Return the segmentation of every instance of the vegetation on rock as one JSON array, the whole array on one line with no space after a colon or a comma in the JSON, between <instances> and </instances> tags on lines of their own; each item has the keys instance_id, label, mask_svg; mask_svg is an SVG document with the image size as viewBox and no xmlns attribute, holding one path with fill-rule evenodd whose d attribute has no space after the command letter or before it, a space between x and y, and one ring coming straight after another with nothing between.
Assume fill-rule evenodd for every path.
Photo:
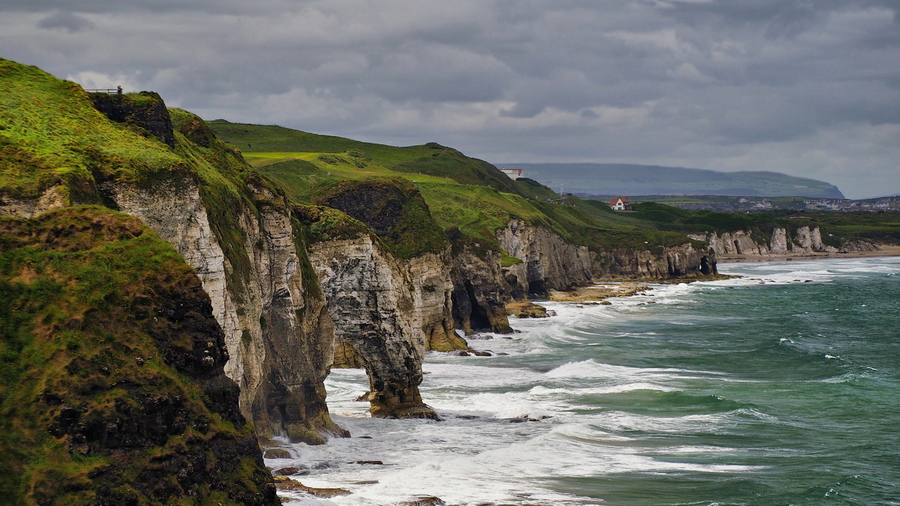
<instances>
[{"instance_id":1,"label":"vegetation on rock","mask_svg":"<svg viewBox=\"0 0 900 506\"><path fill-rule=\"evenodd\" d=\"M503 303L545 284L533 268L541 261L526 250L504 251L497 236L514 222L552 232L548 249L580 249L586 259L627 272L631 265L666 264L668 248L706 252L707 243L688 239L687 234L744 230L760 241L769 240L776 226L792 232L804 227L823 226L823 239L833 246L854 238L900 242L900 218L884 215L855 222L831 214L781 215L692 212L652 203L636 204L634 212L614 212L603 202L558 194L530 179L512 181L491 165L435 143L399 148L301 132L280 127L205 121L186 111L164 108L160 96L150 93L91 97L76 84L59 80L39 70L0 59L0 211L35 219L0 217L0 455L0 494L14 504L269 504L278 502L251 429L238 410L238 389L222 372L228 356L222 334L197 275L171 247L136 219L116 212L115 185L152 189L179 180L198 192L210 226L201 232L213 237L239 325L230 334L244 350L268 340L257 352L280 363L259 380L270 389L253 400L252 413L272 414L291 439L324 443L323 425L342 435L328 417L321 380L331 363L331 318L324 310L324 291L306 250L312 243L369 236L399 260L435 260L446 273L409 290L424 301L437 291L435 306L446 304L446 331L436 349L455 349L453 323L468 322L462 327L510 331ZM432 416L417 390L419 379L396 385L372 384L373 410L401 405L409 416ZM21 212L18 202L37 202L50 192L58 198L39 212ZM245 325L245 293L255 306L249 331ZM301 363L321 368L308 378L296 378ZM338 350L344 366L369 359ZM407 319L414 303L405 301L394 314ZM282 250L296 250L276 263L274 236ZM298 342L326 336L301 352ZM447 251L465 261L425 255Z\"/></svg>"},{"instance_id":2,"label":"vegetation on rock","mask_svg":"<svg viewBox=\"0 0 900 506\"><path fill-rule=\"evenodd\" d=\"M222 332L213 318L209 301L193 271L170 246L134 218L96 207L75 207L56 211L32 220L0 218L0 341L0 475L0 494L11 504L277 504L270 476L262 463L252 430L238 411L236 385L224 376L223 365L227 359Z\"/></svg>"},{"instance_id":3,"label":"vegetation on rock","mask_svg":"<svg viewBox=\"0 0 900 506\"><path fill-rule=\"evenodd\" d=\"M415 186L401 179L383 179L377 180L345 181L316 199L318 204L340 210L366 225L381 238L398 258L408 259L426 253L440 253L444 247L443 231L434 221L426 203Z\"/></svg>"},{"instance_id":4,"label":"vegetation on rock","mask_svg":"<svg viewBox=\"0 0 900 506\"><path fill-rule=\"evenodd\" d=\"M136 135L126 126L111 122L94 108L88 95L77 84L59 80L35 68L0 59L0 193L14 198L34 198L53 186L61 186L69 203L100 203L95 182L113 178L146 184L163 174L187 170L184 162L162 143Z\"/></svg>"}]
</instances>

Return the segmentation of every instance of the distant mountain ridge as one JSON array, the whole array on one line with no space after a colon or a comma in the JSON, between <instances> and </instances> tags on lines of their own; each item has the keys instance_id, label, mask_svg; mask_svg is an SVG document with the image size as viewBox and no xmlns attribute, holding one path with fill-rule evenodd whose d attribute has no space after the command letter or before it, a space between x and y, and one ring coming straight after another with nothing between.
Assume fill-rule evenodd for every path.
<instances>
[{"instance_id":1,"label":"distant mountain ridge","mask_svg":"<svg viewBox=\"0 0 900 506\"><path fill-rule=\"evenodd\" d=\"M523 177L531 178L560 192L603 196L664 195L716 195L733 196L830 198L843 199L845 195L835 186L826 182L765 171L722 172L701 169L629 164L556 163L508 163L496 165L501 168L524 169Z\"/></svg>"}]
</instances>

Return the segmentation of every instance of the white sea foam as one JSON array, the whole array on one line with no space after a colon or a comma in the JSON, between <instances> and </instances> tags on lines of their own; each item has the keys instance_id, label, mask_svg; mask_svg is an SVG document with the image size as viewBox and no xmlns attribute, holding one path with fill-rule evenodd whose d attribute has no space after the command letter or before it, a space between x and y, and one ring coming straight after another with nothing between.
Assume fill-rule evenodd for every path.
<instances>
[{"instance_id":1,"label":"white sea foam","mask_svg":"<svg viewBox=\"0 0 900 506\"><path fill-rule=\"evenodd\" d=\"M599 363L592 359L583 361L566 363L546 373L548 378L607 379L633 381L637 378L644 379L659 379L663 380L682 379L693 379L714 376L719 376L723 374L715 372L670 368L640 368Z\"/></svg>"},{"instance_id":2,"label":"white sea foam","mask_svg":"<svg viewBox=\"0 0 900 506\"><path fill-rule=\"evenodd\" d=\"M553 505L596 504L600 499L572 496L551 490L555 479L598 477L614 483L635 482L656 474L675 479L695 480L699 474L724 474L749 479L766 468L746 464L766 461L754 455L792 456L791 451L809 457L802 448L733 447L760 428L806 429L803 416L788 416L753 397L758 384L772 381L746 373L699 370L698 362L667 354L661 361L634 359L642 346L660 346L655 340L671 339L671 323L697 324L718 314L694 310L711 300L723 300L721 291L759 284L819 283L875 272L888 276L900 272L900 258L874 262L852 260L721 265L721 272L743 274L745 278L677 285L660 285L646 295L614 299L610 306L539 301L558 315L547 319L511 319L511 325L522 333L488 340L470 339L471 346L495 352L494 357L463 357L429 353L424 366L423 398L445 418L444 422L372 419L366 415L367 404L352 400L369 388L364 371L335 370L327 381L329 407L337 422L357 437L333 440L322 446L293 445L293 458L266 460L271 467L308 467L297 479L310 486L348 488L354 495L324 500L290 494L287 505L375 505L400 503L420 494L439 496L449 504L472 505L485 503ZM815 345L829 340L811 330L805 336L788 331L766 336L761 342L798 349L832 367L842 367L854 357L850 349ZM829 390L879 372L857 373L842 369L829 378L816 377L802 384L811 389L813 382L831 383ZM643 367L653 363L684 365L680 367ZM849 358L826 360L825 355ZM701 342L701 353L711 353ZM719 402L707 396L720 394Z\"/></svg>"},{"instance_id":3,"label":"white sea foam","mask_svg":"<svg viewBox=\"0 0 900 506\"><path fill-rule=\"evenodd\" d=\"M628 382L604 387L594 387L582 388L572 387L550 388L542 386L537 386L528 391L535 396L573 396L600 395L624 393L638 391L649 391L668 392L677 391L676 388L658 384L646 382L641 382L627 383Z\"/></svg>"}]
</instances>

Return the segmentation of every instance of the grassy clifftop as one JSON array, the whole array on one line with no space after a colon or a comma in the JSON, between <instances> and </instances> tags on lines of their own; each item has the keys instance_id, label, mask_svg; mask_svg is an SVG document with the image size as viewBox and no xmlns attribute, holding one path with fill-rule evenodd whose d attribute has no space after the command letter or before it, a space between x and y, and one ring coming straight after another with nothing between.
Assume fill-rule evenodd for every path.
<instances>
[{"instance_id":1,"label":"grassy clifftop","mask_svg":"<svg viewBox=\"0 0 900 506\"><path fill-rule=\"evenodd\" d=\"M549 188L531 179L510 180L491 165L435 143L418 146L396 147L360 142L337 137L312 134L280 127L239 124L220 120L211 122L210 127L220 138L241 148L245 157L258 172L278 182L296 202L316 201L343 181L399 178L414 184L424 199L435 222L444 229L457 228L464 234L496 248L495 231L514 217L548 228L573 242L598 250L621 248L649 249L658 246L672 246L690 241L685 234L747 230L766 240L776 226L792 231L803 226L822 227L827 243L836 246L847 240L864 239L890 243L900 242L895 219L891 215L841 216L837 213L805 213L792 215L725 213L685 210L649 202L636 205L634 212L614 212L602 201L568 196L561 198ZM778 189L789 194L800 187L830 194L838 191L830 184L771 173L736 173L725 175L716 172L683 169L672 173L674 180L657 182L686 188L703 178L720 185L751 183ZM607 167L605 173L632 182L658 179L668 168L618 165ZM566 191L575 189L570 182L595 180L596 165L553 166L555 176L571 178L564 181ZM541 175L538 165L512 164L536 175Z\"/></svg>"},{"instance_id":2,"label":"grassy clifftop","mask_svg":"<svg viewBox=\"0 0 900 506\"><path fill-rule=\"evenodd\" d=\"M225 342L199 281L177 252L137 221L101 207L65 207L80 204L113 204L104 193L105 183L126 183L144 186L179 177L195 181L210 212L210 221L229 260L228 284L237 292L248 261L236 215L240 209L254 209L244 188L247 179L258 178L237 152L218 141L200 119L181 110L167 111L158 95L147 93L114 97L103 115L83 89L31 67L0 59L0 206L15 211L18 201L35 201L50 188L60 199L51 204L64 207L33 220L0 218L0 406L0 494L14 504L271 504L278 503L254 435L238 411L236 384L224 376ZM106 117L124 112L119 124ZM152 121L163 124L163 129L145 128Z\"/></svg>"},{"instance_id":3,"label":"grassy clifftop","mask_svg":"<svg viewBox=\"0 0 900 506\"><path fill-rule=\"evenodd\" d=\"M187 169L182 160L162 143L136 135L126 126L111 122L94 108L89 97L77 84L60 80L36 68L0 59L0 192L15 198L34 198L53 185L60 185L72 202L93 203L97 198L95 181L99 179L118 178L135 182L147 182L160 173Z\"/></svg>"},{"instance_id":4,"label":"grassy clifftop","mask_svg":"<svg viewBox=\"0 0 900 506\"><path fill-rule=\"evenodd\" d=\"M401 179L368 179L366 180L350 180L340 183L316 198L316 204L340 210L365 224L393 250L394 254L401 258L411 258L426 253L439 253L444 247L444 231L435 223L423 198L414 185Z\"/></svg>"}]
</instances>

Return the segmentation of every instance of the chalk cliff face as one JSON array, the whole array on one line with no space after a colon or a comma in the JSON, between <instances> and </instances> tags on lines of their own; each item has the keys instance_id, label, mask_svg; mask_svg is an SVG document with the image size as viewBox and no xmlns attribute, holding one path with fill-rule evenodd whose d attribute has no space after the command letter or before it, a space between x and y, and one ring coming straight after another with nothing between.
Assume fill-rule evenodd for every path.
<instances>
[{"instance_id":1,"label":"chalk cliff face","mask_svg":"<svg viewBox=\"0 0 900 506\"><path fill-rule=\"evenodd\" d=\"M617 249L594 252L585 247L571 244L557 234L544 228L515 219L496 233L501 248L522 262L502 267L499 252L479 247L478 242L458 240L453 253L453 310L457 325L467 333L486 331L502 333L512 331L506 313L505 305L513 300L543 295L550 290L563 290L587 284L596 278L659 279L700 277L717 273L715 252L705 247L698 248L689 243L673 247L661 247L651 250Z\"/></svg>"},{"instance_id":2,"label":"chalk cliff face","mask_svg":"<svg viewBox=\"0 0 900 506\"><path fill-rule=\"evenodd\" d=\"M696 248L690 243L673 247L659 247L651 250L615 249L598 254L594 263L594 271L598 277L660 280L674 278L694 278L717 273L716 265L717 259L715 252L707 248Z\"/></svg>"},{"instance_id":3,"label":"chalk cliff face","mask_svg":"<svg viewBox=\"0 0 900 506\"><path fill-rule=\"evenodd\" d=\"M249 168L236 150L220 143L201 119L180 110L169 113L157 94L132 96L95 96L91 100L107 117L150 139L168 165L144 179L138 162L131 172L102 171L85 175L96 201L139 218L178 251L195 271L210 298L213 316L222 330L229 359L223 371L240 386L239 408L262 435L288 435L292 440L320 444L328 434L346 435L328 416L323 381L338 354L341 364L363 366L369 374L372 411L378 416L435 416L419 396L423 357L427 350L445 351L467 347L455 330L511 332L505 306L510 301L586 283L600 275L635 276L655 278L687 275L703 264L701 251L671 248L660 253L619 251L595 254L544 228L515 219L496 233L500 248L437 226L416 186L404 180L345 181L319 203L342 211L359 221L348 229L323 231L322 222L290 205L281 191ZM64 187L50 187L38 199L1 198L0 213L31 217L75 203Z\"/></svg>"},{"instance_id":4,"label":"chalk cliff face","mask_svg":"<svg viewBox=\"0 0 900 506\"><path fill-rule=\"evenodd\" d=\"M51 211L71 205L66 191L59 185L50 188L43 192L38 199L18 199L7 196L0 196L0 215L7 216L12 216L22 218L31 218L40 216Z\"/></svg>"},{"instance_id":5,"label":"chalk cliff face","mask_svg":"<svg viewBox=\"0 0 900 506\"><path fill-rule=\"evenodd\" d=\"M563 290L571 287L589 283L593 277L592 266L592 256L588 248L571 244L558 235L542 227L531 226L520 220L513 218L506 227L498 231L497 237L501 247L511 256L523 261L507 271L516 275L516 284L524 288L527 294L541 295L546 294L548 290Z\"/></svg>"},{"instance_id":6,"label":"chalk cliff face","mask_svg":"<svg viewBox=\"0 0 900 506\"><path fill-rule=\"evenodd\" d=\"M453 315L456 325L468 335L483 331L490 331L500 333L512 333L504 305L513 300L513 295L517 290L521 293L516 276L505 273L501 266L501 255L493 250L482 248L478 242L451 235L451 240L454 244L451 260Z\"/></svg>"},{"instance_id":7,"label":"chalk cliff face","mask_svg":"<svg viewBox=\"0 0 900 506\"><path fill-rule=\"evenodd\" d=\"M800 226L791 236L785 228L777 227L772 231L771 237L766 243L766 238L759 236L755 237L747 231L740 231L699 235L691 235L692 238L708 242L719 257L737 256L755 258L765 258L775 256L807 256L824 253L832 253L858 251L873 251L878 249L877 245L862 241L850 241L845 243L839 248L828 245L823 242L821 231L818 227Z\"/></svg>"},{"instance_id":8,"label":"chalk cliff face","mask_svg":"<svg viewBox=\"0 0 900 506\"><path fill-rule=\"evenodd\" d=\"M275 435L286 434L293 440L314 443L325 442L319 432L343 435L343 431L332 422L327 412L323 382L332 361L332 324L323 299L312 292L304 281L293 228L285 199L256 179L247 180L245 207L236 210L234 227L242 232L246 263L240 273L227 257L212 227L197 183L191 176L144 187L115 183L104 184L103 190L119 209L138 217L174 246L196 271L212 301L215 317L224 331L230 358L225 371L241 388L241 408L263 434ZM242 285L238 294L229 289L229 278Z\"/></svg>"},{"instance_id":9,"label":"chalk cliff face","mask_svg":"<svg viewBox=\"0 0 900 506\"><path fill-rule=\"evenodd\" d=\"M714 252L706 248L696 248L689 243L673 247L659 247L651 250L615 249L593 253L585 247L571 244L558 235L541 227L531 226L518 220L511 220L507 227L498 231L498 239L502 248L508 251L510 256L521 259L523 263L507 268L507 278L520 286L525 285L527 294L542 294L549 290L561 290L590 283L593 278L614 278L665 279L677 277L690 278L716 273L716 258Z\"/></svg>"},{"instance_id":10,"label":"chalk cliff face","mask_svg":"<svg viewBox=\"0 0 900 506\"><path fill-rule=\"evenodd\" d=\"M352 238L317 242L310 247L310 258L316 269L327 303L328 310L335 323L335 337L341 347L349 347L361 365L366 369L370 382L369 399L373 416L406 418L411 417L437 418L435 413L423 403L418 387L423 378L422 363L426 349L426 340L421 328L426 311L416 311L413 282L400 264L384 251L379 241L369 233Z\"/></svg>"},{"instance_id":11,"label":"chalk cliff face","mask_svg":"<svg viewBox=\"0 0 900 506\"><path fill-rule=\"evenodd\" d=\"M450 351L468 348L467 342L457 334L453 317L453 283L448 250L439 254L427 253L406 261L406 268L412 284L413 308L412 327L414 331L421 332L427 350L442 351Z\"/></svg>"}]
</instances>

